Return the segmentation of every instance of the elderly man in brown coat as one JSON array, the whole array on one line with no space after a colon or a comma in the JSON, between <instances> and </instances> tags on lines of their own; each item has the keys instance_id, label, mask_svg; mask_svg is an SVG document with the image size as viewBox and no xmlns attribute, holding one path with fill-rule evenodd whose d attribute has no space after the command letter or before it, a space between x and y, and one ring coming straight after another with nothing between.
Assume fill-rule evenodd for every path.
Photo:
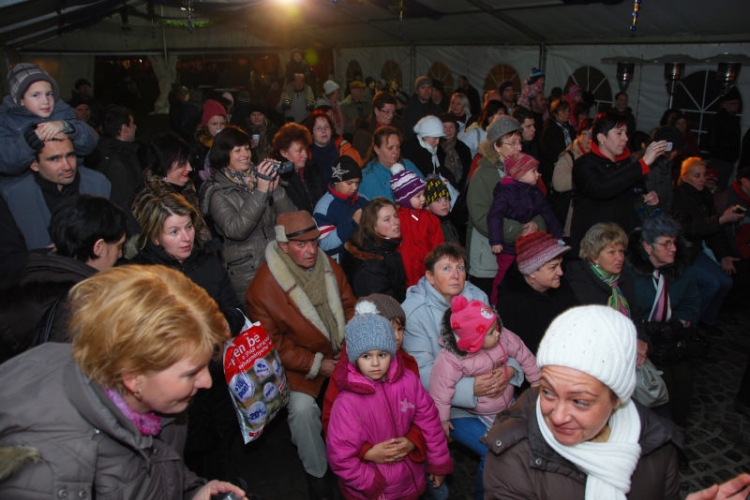
<instances>
[{"instance_id":1,"label":"elderly man in brown coat","mask_svg":"<svg viewBox=\"0 0 750 500\"><path fill-rule=\"evenodd\" d=\"M326 478L327 464L324 441L321 436L321 412L316 402L326 378L330 376L339 360L346 322L353 316L356 299L341 267L318 248L319 231L312 215L304 210L280 215L275 226L276 240L269 243L266 250L266 261L258 270L246 293L249 318L262 322L272 338L281 357L291 389L291 396L288 408L288 421L292 438L307 474L311 499L331 498Z\"/></svg>"}]
</instances>

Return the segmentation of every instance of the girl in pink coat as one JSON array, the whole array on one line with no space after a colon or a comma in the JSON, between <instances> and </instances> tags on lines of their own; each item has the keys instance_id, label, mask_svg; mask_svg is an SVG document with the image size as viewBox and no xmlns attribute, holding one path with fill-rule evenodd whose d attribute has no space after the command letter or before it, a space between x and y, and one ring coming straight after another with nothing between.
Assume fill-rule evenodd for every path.
<instances>
[{"instance_id":1,"label":"girl in pink coat","mask_svg":"<svg viewBox=\"0 0 750 500\"><path fill-rule=\"evenodd\" d=\"M452 299L450 309L444 314L441 334L443 347L436 359L430 377L429 392L436 404L444 430L447 435L452 428L450 421L450 408L456 385L461 378L477 376L498 369L507 370L506 364L509 356L517 359L523 369L525 376L533 386L539 384L540 374L535 357L516 334L502 327L499 317L489 306L478 300L469 301L461 294ZM495 415L509 407L513 399L514 389L510 384L499 398L477 397L477 405L468 411L476 415L489 428L494 420Z\"/></svg>"},{"instance_id":2,"label":"girl in pink coat","mask_svg":"<svg viewBox=\"0 0 750 500\"><path fill-rule=\"evenodd\" d=\"M396 351L393 328L388 320L376 314L357 314L346 327L347 370L337 370L334 375L341 391L333 404L327 435L327 458L332 471L338 476L340 490L346 499L368 500L417 499L425 490L427 472L434 488L438 488L443 482L445 475L452 472L453 467L444 433L434 403L416 375L405 369ZM427 463L416 463L408 454L399 460L380 464L367 461L360 457L363 443L378 443L405 436L412 424L419 427L426 441Z\"/></svg>"}]
</instances>

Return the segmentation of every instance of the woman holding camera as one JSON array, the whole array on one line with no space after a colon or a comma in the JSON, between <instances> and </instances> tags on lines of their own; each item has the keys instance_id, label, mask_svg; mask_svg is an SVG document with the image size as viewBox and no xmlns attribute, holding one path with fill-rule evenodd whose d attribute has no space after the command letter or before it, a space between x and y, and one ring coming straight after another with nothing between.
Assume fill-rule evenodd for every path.
<instances>
[{"instance_id":1,"label":"woman holding camera","mask_svg":"<svg viewBox=\"0 0 750 500\"><path fill-rule=\"evenodd\" d=\"M216 234L224 239L223 258L235 292L241 304L245 304L245 293L258 268L265 260L265 249L268 242L274 238L274 225L278 214L296 210L283 188L279 187L279 177L274 170L274 163L264 160L256 167L252 161L250 147L250 137L238 127L229 126L217 135L209 155L210 164L218 173L203 184L200 195L202 212L211 220Z\"/></svg>"}]
</instances>

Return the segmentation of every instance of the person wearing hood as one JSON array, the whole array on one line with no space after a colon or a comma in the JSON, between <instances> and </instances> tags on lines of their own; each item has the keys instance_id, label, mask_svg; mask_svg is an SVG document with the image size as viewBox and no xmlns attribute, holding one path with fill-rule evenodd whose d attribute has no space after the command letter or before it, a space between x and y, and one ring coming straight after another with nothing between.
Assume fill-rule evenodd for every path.
<instances>
[{"instance_id":1,"label":"person wearing hood","mask_svg":"<svg viewBox=\"0 0 750 500\"><path fill-rule=\"evenodd\" d=\"M210 166L208 159L208 154L213 144L215 136L226 127L228 122L227 117L227 110L219 101L210 99L204 102L201 123L198 127L195 133L196 147L196 151L191 162L195 173L192 177L196 184L196 188L199 189L201 184L210 178L215 172Z\"/></svg>"},{"instance_id":2,"label":"person wearing hood","mask_svg":"<svg viewBox=\"0 0 750 500\"><path fill-rule=\"evenodd\" d=\"M341 156L335 160L332 168L331 181L328 186L328 190L316 204L313 216L316 221L321 232L319 246L336 261L340 263L345 243L357 229L363 210L370 200L357 194L362 175L359 165L350 156Z\"/></svg>"},{"instance_id":3,"label":"person wearing hood","mask_svg":"<svg viewBox=\"0 0 750 500\"><path fill-rule=\"evenodd\" d=\"M596 222L615 222L627 233L639 225L640 221L636 206L648 208L659 205L658 195L653 191L646 192L642 179L650 172L650 165L667 150L667 141L654 141L647 147L641 160L632 159L628 145L627 124L622 116L612 109L598 115L593 125L591 151L576 160L573 169L573 184L576 188L574 199L575 208L571 223L571 243L575 251L586 232Z\"/></svg>"},{"instance_id":4,"label":"person wearing hood","mask_svg":"<svg viewBox=\"0 0 750 500\"><path fill-rule=\"evenodd\" d=\"M689 254L686 250L687 242L681 235L682 229L678 222L666 214L645 219L641 229L636 230L631 236L626 255L626 269L632 275L635 292L633 306L639 309L647 333L661 330L666 324L681 337L687 336L687 327L697 324L701 303L700 294L689 261ZM669 408L672 420L684 428L687 424L692 388L691 362L687 359L677 360L662 359L652 332L650 339L652 347L648 357L663 373L662 377L667 385L669 393Z\"/></svg>"},{"instance_id":5,"label":"person wearing hood","mask_svg":"<svg viewBox=\"0 0 750 500\"><path fill-rule=\"evenodd\" d=\"M81 158L93 152L99 140L97 132L87 124L77 119L75 110L61 99L57 82L42 68L32 63L18 63L8 72L9 95L5 96L0 107L0 140L4 146L0 150L0 173L6 175L17 175L26 171L35 158L35 153L41 149L47 140L64 135L71 139L77 156Z\"/></svg>"},{"instance_id":6,"label":"person wearing hood","mask_svg":"<svg viewBox=\"0 0 750 500\"><path fill-rule=\"evenodd\" d=\"M429 115L420 119L413 129L415 136L411 139L406 141L403 146L403 155L415 164L425 178L430 175L439 175L446 178L454 188L458 188L457 179L453 172L442 165L439 156L439 147L440 139L446 137L442 121L437 116Z\"/></svg>"}]
</instances>

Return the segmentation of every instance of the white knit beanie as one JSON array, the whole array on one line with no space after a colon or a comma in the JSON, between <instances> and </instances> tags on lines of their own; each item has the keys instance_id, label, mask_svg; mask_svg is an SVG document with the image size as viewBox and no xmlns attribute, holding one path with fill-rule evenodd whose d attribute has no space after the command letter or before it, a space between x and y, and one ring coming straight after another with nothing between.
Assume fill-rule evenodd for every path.
<instances>
[{"instance_id":1,"label":"white knit beanie","mask_svg":"<svg viewBox=\"0 0 750 500\"><path fill-rule=\"evenodd\" d=\"M557 317L550 325L540 343L537 354L537 362L540 369L547 365L556 365L575 369L590 375L603 383L613 391L623 404L628 403L636 384L636 344L637 336L635 327L631 320L621 313L609 307L598 305L588 305L569 309Z\"/></svg>"},{"instance_id":2,"label":"white knit beanie","mask_svg":"<svg viewBox=\"0 0 750 500\"><path fill-rule=\"evenodd\" d=\"M427 115L419 120L413 129L416 135L421 138L428 137L438 138L445 137L444 127L442 122L438 117L431 115Z\"/></svg>"}]
</instances>

